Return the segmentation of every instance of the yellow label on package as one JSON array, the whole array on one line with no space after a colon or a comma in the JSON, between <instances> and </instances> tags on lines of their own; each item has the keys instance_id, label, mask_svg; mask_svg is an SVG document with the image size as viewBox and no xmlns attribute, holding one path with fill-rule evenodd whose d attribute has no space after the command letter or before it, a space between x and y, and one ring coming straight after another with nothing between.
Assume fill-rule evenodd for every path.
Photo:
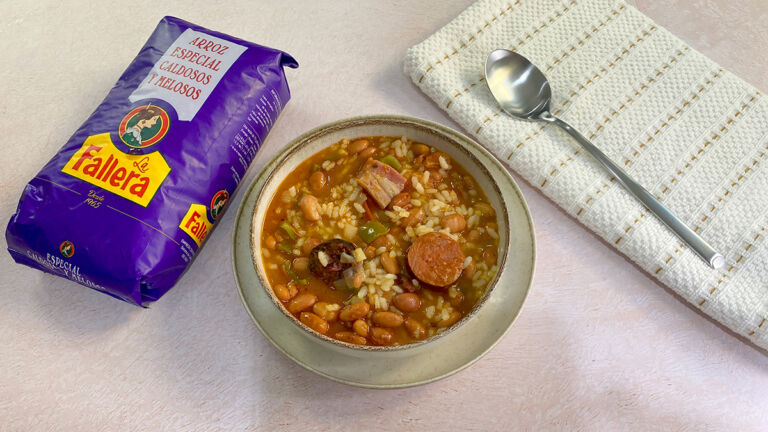
<instances>
[{"instance_id":1,"label":"yellow label on package","mask_svg":"<svg viewBox=\"0 0 768 432\"><path fill-rule=\"evenodd\" d=\"M204 205L198 204L192 204L178 227L185 232L200 246L207 236L213 225L212 223L208 221L207 213L207 209Z\"/></svg>"},{"instance_id":2,"label":"yellow label on package","mask_svg":"<svg viewBox=\"0 0 768 432\"><path fill-rule=\"evenodd\" d=\"M164 158L159 152L133 155L122 152L112 143L109 132L88 137L80 148L70 159L61 171L145 207L149 204L160 186L171 170Z\"/></svg>"}]
</instances>

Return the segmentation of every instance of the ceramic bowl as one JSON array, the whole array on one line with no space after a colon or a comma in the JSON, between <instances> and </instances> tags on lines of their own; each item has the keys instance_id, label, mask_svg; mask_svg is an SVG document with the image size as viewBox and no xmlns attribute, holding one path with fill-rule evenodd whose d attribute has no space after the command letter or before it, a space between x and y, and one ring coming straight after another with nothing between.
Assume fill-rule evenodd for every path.
<instances>
[{"instance_id":1,"label":"ceramic bowl","mask_svg":"<svg viewBox=\"0 0 768 432\"><path fill-rule=\"evenodd\" d=\"M345 119L315 128L292 141L271 161L266 165L247 191L239 209L233 241L233 261L240 294L244 304L254 321L274 344L304 366L323 374L315 368L296 358L276 338L296 337L304 339L294 344L304 345L305 349L320 349L343 357L387 359L395 359L413 356L449 344L463 344L466 338L478 338L477 332L483 333L480 338L488 340L486 351L505 333L520 310L532 281L535 253L535 243L531 218L524 200L517 186L506 169L480 145L462 134L439 124L414 118L392 115L375 115ZM471 174L486 194L496 213L500 237L498 259L499 271L471 313L442 333L416 343L387 347L354 345L336 340L311 330L289 313L275 296L266 278L261 257L261 231L268 206L281 182L303 161L320 150L344 138L383 136L406 136L410 139L424 143L448 154ZM504 304L506 318L496 323L483 321L483 316L491 304Z\"/></svg>"}]
</instances>

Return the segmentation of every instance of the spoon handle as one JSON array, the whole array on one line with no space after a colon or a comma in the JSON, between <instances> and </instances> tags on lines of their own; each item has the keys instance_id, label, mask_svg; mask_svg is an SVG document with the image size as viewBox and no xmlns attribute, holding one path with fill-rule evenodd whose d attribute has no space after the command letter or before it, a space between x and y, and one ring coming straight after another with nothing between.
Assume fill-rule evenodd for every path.
<instances>
[{"instance_id":1,"label":"spoon handle","mask_svg":"<svg viewBox=\"0 0 768 432\"><path fill-rule=\"evenodd\" d=\"M677 217L642 186L626 173L591 142L567 123L547 112L540 116L540 119L553 123L561 128L579 142L579 144L609 171L626 189L630 193L638 199L668 227L673 231L714 269L722 267L725 263L724 257L716 251L704 240Z\"/></svg>"}]
</instances>

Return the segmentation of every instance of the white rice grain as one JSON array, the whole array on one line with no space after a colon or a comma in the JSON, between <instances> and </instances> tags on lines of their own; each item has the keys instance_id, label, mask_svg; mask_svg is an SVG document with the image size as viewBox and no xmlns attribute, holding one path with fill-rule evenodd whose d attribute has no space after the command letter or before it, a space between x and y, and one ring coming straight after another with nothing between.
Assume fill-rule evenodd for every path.
<instances>
[{"instance_id":1,"label":"white rice grain","mask_svg":"<svg viewBox=\"0 0 768 432\"><path fill-rule=\"evenodd\" d=\"M470 228L474 228L477 224L479 220L479 216L477 215L471 215L467 221L467 226Z\"/></svg>"},{"instance_id":2,"label":"white rice grain","mask_svg":"<svg viewBox=\"0 0 768 432\"><path fill-rule=\"evenodd\" d=\"M444 156L439 156L438 160L440 165L442 169L447 170L451 169L451 167L443 157Z\"/></svg>"},{"instance_id":3,"label":"white rice grain","mask_svg":"<svg viewBox=\"0 0 768 432\"><path fill-rule=\"evenodd\" d=\"M410 178L412 178L412 182L414 189L416 189L418 192L423 194L424 192L424 187L421 185L416 176L414 176Z\"/></svg>"},{"instance_id":4,"label":"white rice grain","mask_svg":"<svg viewBox=\"0 0 768 432\"><path fill-rule=\"evenodd\" d=\"M329 256L322 250L318 252L318 260L324 268L328 265L329 261Z\"/></svg>"},{"instance_id":5,"label":"white rice grain","mask_svg":"<svg viewBox=\"0 0 768 432\"><path fill-rule=\"evenodd\" d=\"M492 238L497 239L499 238L498 234L496 230L490 227L486 227L486 230L487 232Z\"/></svg>"}]
</instances>

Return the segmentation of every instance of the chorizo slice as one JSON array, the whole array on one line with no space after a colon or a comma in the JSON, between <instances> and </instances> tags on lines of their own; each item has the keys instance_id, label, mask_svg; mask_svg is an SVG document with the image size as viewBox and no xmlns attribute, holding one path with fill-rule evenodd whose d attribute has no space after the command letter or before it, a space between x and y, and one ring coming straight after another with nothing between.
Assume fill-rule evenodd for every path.
<instances>
[{"instance_id":1,"label":"chorizo slice","mask_svg":"<svg viewBox=\"0 0 768 432\"><path fill-rule=\"evenodd\" d=\"M460 276L463 269L464 255L458 243L446 234L437 232L432 232L423 235L413 242L407 253L407 261L412 272L419 281L438 287L445 287L455 282Z\"/></svg>"}]
</instances>

